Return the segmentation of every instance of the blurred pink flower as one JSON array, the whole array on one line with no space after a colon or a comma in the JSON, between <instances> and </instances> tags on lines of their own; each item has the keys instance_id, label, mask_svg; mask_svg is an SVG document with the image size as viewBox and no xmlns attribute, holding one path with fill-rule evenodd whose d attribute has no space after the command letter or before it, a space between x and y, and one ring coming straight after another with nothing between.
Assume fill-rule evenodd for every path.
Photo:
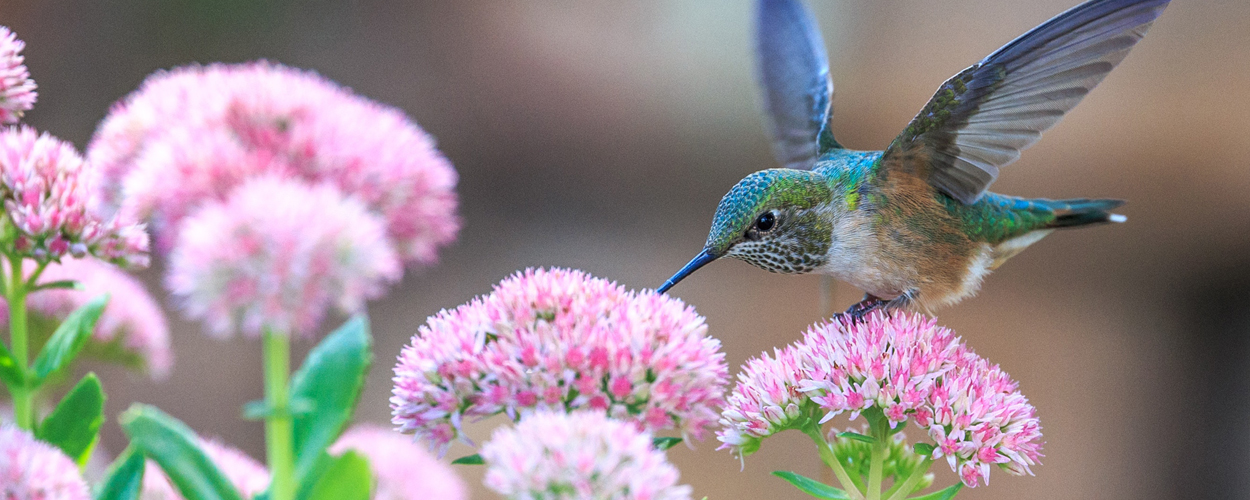
<instances>
[{"instance_id":1,"label":"blurred pink flower","mask_svg":"<svg viewBox=\"0 0 1250 500\"><path fill-rule=\"evenodd\" d=\"M68 255L80 257L90 254L111 262L133 266L147 266L148 237L143 226L122 217L107 217L97 209L99 194L95 175L71 145L46 134L39 135L30 127L0 129L0 194L7 217L15 231L0 238L12 238L2 243L20 254L44 263L58 260Z\"/></svg>"},{"instance_id":2,"label":"blurred pink flower","mask_svg":"<svg viewBox=\"0 0 1250 500\"><path fill-rule=\"evenodd\" d=\"M468 498L466 486L449 465L439 461L425 449L412 441L409 437L386 428L370 425L358 425L344 433L328 451L335 456L351 449L363 455L368 459L376 481L373 500L464 500Z\"/></svg>"},{"instance_id":3,"label":"blurred pink flower","mask_svg":"<svg viewBox=\"0 0 1250 500\"><path fill-rule=\"evenodd\" d=\"M458 177L448 161L434 148L433 140L397 109L365 99L316 74L262 61L250 64L191 66L154 74L138 90L116 105L97 131L88 150L90 159L102 167L112 202L142 217L152 217L160 246L168 248L176 236L177 222L205 202L224 199L233 187L249 177L266 173L303 179L311 183L330 182L349 195L360 198L370 210L385 218L387 233L403 260L423 264L434 261L437 249L455 239L459 226L454 189Z\"/></svg>"},{"instance_id":4,"label":"blurred pink flower","mask_svg":"<svg viewBox=\"0 0 1250 500\"><path fill-rule=\"evenodd\" d=\"M365 300L381 295L387 285L399 279L402 270L394 251L387 242L382 221L354 198L346 198L331 185L308 186L298 181L261 176L240 186L223 202L210 203L185 220L170 259L167 286L190 318L205 320L211 334L225 338L237 330L255 338L267 327L279 333L312 335L332 304L345 313L363 308Z\"/></svg>"},{"instance_id":5,"label":"blurred pink flower","mask_svg":"<svg viewBox=\"0 0 1250 500\"><path fill-rule=\"evenodd\" d=\"M270 480L269 474L265 467L241 451L214 440L200 438L199 443L201 448L222 474L246 499L264 491L268 488ZM140 500L183 500L183 496L178 492L158 465L149 460L146 464L143 481L143 488L140 496Z\"/></svg>"},{"instance_id":6,"label":"blurred pink flower","mask_svg":"<svg viewBox=\"0 0 1250 500\"><path fill-rule=\"evenodd\" d=\"M30 110L37 99L36 84L30 77L29 72L24 64L24 58L20 53L24 48L24 42L16 38L15 34L5 26L0 26L0 124L8 124L17 123L26 111Z\"/></svg>"},{"instance_id":7,"label":"blurred pink flower","mask_svg":"<svg viewBox=\"0 0 1250 500\"><path fill-rule=\"evenodd\" d=\"M859 323L827 323L811 327L800 342L784 349L774 358L764 357L749 361L723 412L718 439L727 447L744 456L757 449L761 438L801 423L807 418L821 417L821 423L848 411L853 419L867 408L878 407L893 427L912 418L936 443L932 458L947 457L950 465L970 488L981 478L988 482L989 464L997 464L1012 474L1031 473L1029 469L1041 456L1040 428L1035 411L1010 377L966 347L949 329L936 326L936 320L917 314L896 313L892 315L876 313Z\"/></svg>"},{"instance_id":8,"label":"blurred pink flower","mask_svg":"<svg viewBox=\"0 0 1250 500\"><path fill-rule=\"evenodd\" d=\"M90 492L75 463L58 449L49 444L37 440L28 432L10 424L0 425L0 499L9 500L86 500L90 498Z\"/></svg>"},{"instance_id":9,"label":"blurred pink flower","mask_svg":"<svg viewBox=\"0 0 1250 500\"><path fill-rule=\"evenodd\" d=\"M678 484L679 471L667 461L665 454L653 447L651 434L637 429L634 425L609 418L602 413L581 411L569 414L541 411L526 416L516 426L497 429L480 451L488 467L484 481L489 488L509 499L540 500L606 499L621 500L678 500L691 498L691 487Z\"/></svg>"},{"instance_id":10,"label":"blurred pink flower","mask_svg":"<svg viewBox=\"0 0 1250 500\"><path fill-rule=\"evenodd\" d=\"M66 289L62 288L39 290L29 295L27 304L32 313L60 322L72 312L96 297L106 293L110 295L110 300L99 320L90 341L95 345L97 354L130 356L155 379L162 379L168 374L173 362L169 331L165 316L154 299L137 279L109 264L92 258L79 259L64 259L60 264L50 263L40 276L40 283L74 280L81 284L81 289ZM2 306L0 312L3 325L8 323L8 306ZM0 306L6 302L0 296ZM120 348L122 352L114 352L113 348Z\"/></svg>"},{"instance_id":11,"label":"blurred pink flower","mask_svg":"<svg viewBox=\"0 0 1250 500\"><path fill-rule=\"evenodd\" d=\"M708 337L703 317L677 299L651 291L635 292L579 271L537 269L515 274L499 283L491 294L429 318L398 358L391 401L394 424L403 432L415 432L443 450L459 433L463 416L480 418L504 412L513 418L533 408L601 410L650 430L677 429L696 438L715 421L728 374L718 340Z\"/></svg>"}]
</instances>

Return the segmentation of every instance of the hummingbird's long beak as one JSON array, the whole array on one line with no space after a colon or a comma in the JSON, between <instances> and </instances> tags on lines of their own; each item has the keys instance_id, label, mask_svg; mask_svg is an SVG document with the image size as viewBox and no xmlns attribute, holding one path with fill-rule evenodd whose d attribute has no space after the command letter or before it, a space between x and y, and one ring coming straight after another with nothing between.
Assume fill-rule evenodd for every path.
<instances>
[{"instance_id":1,"label":"hummingbird's long beak","mask_svg":"<svg viewBox=\"0 0 1250 500\"><path fill-rule=\"evenodd\" d=\"M658 293L663 293L690 274L707 264L715 260L720 257L710 249L706 248L701 252L660 287L657 290Z\"/></svg>"}]
</instances>

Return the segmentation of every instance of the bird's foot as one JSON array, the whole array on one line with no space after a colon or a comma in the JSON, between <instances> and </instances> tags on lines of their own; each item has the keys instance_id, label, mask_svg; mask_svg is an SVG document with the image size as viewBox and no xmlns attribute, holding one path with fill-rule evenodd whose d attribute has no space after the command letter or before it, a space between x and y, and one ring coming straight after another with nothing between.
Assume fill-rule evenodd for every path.
<instances>
[{"instance_id":1,"label":"bird's foot","mask_svg":"<svg viewBox=\"0 0 1250 500\"><path fill-rule=\"evenodd\" d=\"M867 293L862 301L853 305L844 312L835 315L833 319L837 320L844 323L853 324L863 322L867 315L874 310L883 309L886 304L886 301Z\"/></svg>"}]
</instances>

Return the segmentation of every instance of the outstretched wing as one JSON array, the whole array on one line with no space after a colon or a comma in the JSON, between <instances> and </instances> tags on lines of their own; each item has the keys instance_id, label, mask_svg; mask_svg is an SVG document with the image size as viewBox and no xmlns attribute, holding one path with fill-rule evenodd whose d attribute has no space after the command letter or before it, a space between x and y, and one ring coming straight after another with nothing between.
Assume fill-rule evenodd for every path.
<instances>
[{"instance_id":1,"label":"outstretched wing","mask_svg":"<svg viewBox=\"0 0 1250 500\"><path fill-rule=\"evenodd\" d=\"M1067 11L1037 27L945 82L899 137L892 142L882 158L882 165L893 170L909 170L926 178L931 185L966 204L975 203L996 178L1000 168L1017 160L1021 152L1039 139L1042 132L1054 125L1112 70L1139 40L1171 0L1091 0Z\"/></svg>"},{"instance_id":2,"label":"outstretched wing","mask_svg":"<svg viewBox=\"0 0 1250 500\"><path fill-rule=\"evenodd\" d=\"M811 169L819 153L838 145L826 129L830 113L830 104L833 88L829 74L829 67L822 38L812 16L799 0L759 0L757 15L757 72L763 89L768 125L773 136L774 153L779 162L787 168Z\"/></svg>"}]
</instances>

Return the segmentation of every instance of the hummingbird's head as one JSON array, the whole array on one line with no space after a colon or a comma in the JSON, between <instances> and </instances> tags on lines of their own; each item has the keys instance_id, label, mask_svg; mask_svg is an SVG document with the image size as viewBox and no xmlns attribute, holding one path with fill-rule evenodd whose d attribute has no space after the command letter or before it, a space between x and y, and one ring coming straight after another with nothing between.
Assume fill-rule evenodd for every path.
<instances>
[{"instance_id":1,"label":"hummingbird's head","mask_svg":"<svg viewBox=\"0 0 1250 500\"><path fill-rule=\"evenodd\" d=\"M789 169L770 169L753 173L740 181L722 199L716 211L708 238L701 253L657 290L663 292L702 266L721 257L737 258L766 270L783 273L808 273L824 263L831 242L832 222L826 213L831 201L831 189L821 176L810 171Z\"/></svg>"}]
</instances>

